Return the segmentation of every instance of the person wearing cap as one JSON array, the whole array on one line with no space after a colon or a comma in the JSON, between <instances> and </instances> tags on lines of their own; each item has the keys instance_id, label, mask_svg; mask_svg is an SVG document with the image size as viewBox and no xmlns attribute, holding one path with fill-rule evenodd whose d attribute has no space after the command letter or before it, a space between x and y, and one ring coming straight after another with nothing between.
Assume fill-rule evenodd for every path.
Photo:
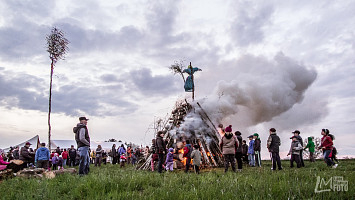
<instances>
[{"instance_id":1,"label":"person wearing cap","mask_svg":"<svg viewBox=\"0 0 355 200\"><path fill-rule=\"evenodd\" d=\"M32 158L29 151L30 145L33 145L29 142L26 142L24 146L25 147L21 147L20 152L20 154L19 159L23 161L24 162L23 166L26 167L28 167L28 164L31 162Z\"/></svg>"},{"instance_id":2,"label":"person wearing cap","mask_svg":"<svg viewBox=\"0 0 355 200\"><path fill-rule=\"evenodd\" d=\"M267 147L271 155L272 159L272 170L276 170L276 163L277 165L279 170L282 170L281 162L279 154L279 146L281 145L281 141L279 137L276 133L276 129L275 128L271 128L269 131L270 134L268 139L267 142Z\"/></svg>"},{"instance_id":3,"label":"person wearing cap","mask_svg":"<svg viewBox=\"0 0 355 200\"><path fill-rule=\"evenodd\" d=\"M251 135L247 138L249 138L249 142L248 153L247 152L249 162L249 166L254 167L255 167L255 161L254 156L255 158L254 148L254 144L253 135Z\"/></svg>"},{"instance_id":4,"label":"person wearing cap","mask_svg":"<svg viewBox=\"0 0 355 200\"><path fill-rule=\"evenodd\" d=\"M166 147L165 142L163 138L164 136L164 132L162 131L158 131L157 134L155 142L156 142L156 145L158 157L158 173L162 173L163 166L162 168L162 166L164 161L164 157L166 149Z\"/></svg>"},{"instance_id":5,"label":"person wearing cap","mask_svg":"<svg viewBox=\"0 0 355 200\"><path fill-rule=\"evenodd\" d=\"M45 143L41 143L41 147L37 149L35 156L35 164L37 168L40 168L47 169L48 167L50 157L50 153L48 149L45 147Z\"/></svg>"},{"instance_id":6,"label":"person wearing cap","mask_svg":"<svg viewBox=\"0 0 355 200\"><path fill-rule=\"evenodd\" d=\"M85 117L79 117L80 124L78 122L77 126L73 128L73 132L75 133L75 139L77 143L77 147L80 155L79 170L79 175L85 175L89 173L90 157L89 158L90 139L87 126L87 121L90 120Z\"/></svg>"},{"instance_id":7,"label":"person wearing cap","mask_svg":"<svg viewBox=\"0 0 355 200\"><path fill-rule=\"evenodd\" d=\"M296 130L291 133L295 134L293 135L296 136L302 147L304 146L303 144L303 140L301 136L300 135L300 131L298 130ZM305 167L304 161L303 158L303 148L300 152L300 155L301 167Z\"/></svg>"},{"instance_id":8,"label":"person wearing cap","mask_svg":"<svg viewBox=\"0 0 355 200\"><path fill-rule=\"evenodd\" d=\"M242 142L243 140L241 136L241 132L240 131L236 131L235 134L235 136L238 142L238 147L236 151L235 156L237 163L239 173L240 172L242 171L242 167L243 163L242 162Z\"/></svg>"},{"instance_id":9,"label":"person wearing cap","mask_svg":"<svg viewBox=\"0 0 355 200\"><path fill-rule=\"evenodd\" d=\"M233 136L232 130L232 126L231 125L227 127L226 128L225 130L226 132L222 138L220 144L220 148L223 154L225 167L225 172L227 172L229 167L229 163L230 163L233 171L236 172L235 161L235 153L238 147L238 143L237 139Z\"/></svg>"},{"instance_id":10,"label":"person wearing cap","mask_svg":"<svg viewBox=\"0 0 355 200\"><path fill-rule=\"evenodd\" d=\"M165 160L166 166L166 171L173 171L173 154L174 150L173 148L169 148L168 152L169 150L169 152L166 157L166 162Z\"/></svg>"},{"instance_id":11,"label":"person wearing cap","mask_svg":"<svg viewBox=\"0 0 355 200\"><path fill-rule=\"evenodd\" d=\"M254 133L253 135L254 139L254 146L255 160L256 166L261 167L261 153L260 155L261 147L261 141L259 137L259 134L258 133Z\"/></svg>"},{"instance_id":12,"label":"person wearing cap","mask_svg":"<svg viewBox=\"0 0 355 200\"><path fill-rule=\"evenodd\" d=\"M291 155L290 163L290 167L292 168L295 166L293 165L294 161L295 161L297 165L297 168L299 168L301 167L300 154L300 150L303 149L303 148L299 141L297 136L293 136L289 139L292 139L292 141L290 149L288 154L287 155L287 156Z\"/></svg>"}]
</instances>

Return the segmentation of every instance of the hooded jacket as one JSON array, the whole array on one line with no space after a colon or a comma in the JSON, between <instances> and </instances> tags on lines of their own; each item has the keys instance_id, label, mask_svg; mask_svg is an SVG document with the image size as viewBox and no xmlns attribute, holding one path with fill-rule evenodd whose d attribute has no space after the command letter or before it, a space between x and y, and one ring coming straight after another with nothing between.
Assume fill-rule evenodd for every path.
<instances>
[{"instance_id":1,"label":"hooded jacket","mask_svg":"<svg viewBox=\"0 0 355 200\"><path fill-rule=\"evenodd\" d=\"M42 160L47 161L50 159L50 154L49 150L45 147L39 147L41 148L37 149L35 156L35 162L40 161Z\"/></svg>"},{"instance_id":2,"label":"hooded jacket","mask_svg":"<svg viewBox=\"0 0 355 200\"><path fill-rule=\"evenodd\" d=\"M186 146L184 148L184 152L183 157L190 158L191 158L192 148L191 144L186 144Z\"/></svg>"},{"instance_id":3,"label":"hooded jacket","mask_svg":"<svg viewBox=\"0 0 355 200\"><path fill-rule=\"evenodd\" d=\"M201 154L199 150L198 149L194 149L192 152L191 157L193 160L193 165L200 166L201 160Z\"/></svg>"},{"instance_id":4,"label":"hooded jacket","mask_svg":"<svg viewBox=\"0 0 355 200\"><path fill-rule=\"evenodd\" d=\"M28 152L29 147L28 149L25 145L24 147L21 147L20 152L20 157L19 155L20 160L21 160L26 162L31 160L32 158L30 155L29 150Z\"/></svg>"},{"instance_id":5,"label":"hooded jacket","mask_svg":"<svg viewBox=\"0 0 355 200\"><path fill-rule=\"evenodd\" d=\"M333 146L333 142L330 136L328 135L324 135L321 140L321 144L320 147L324 147L326 151L327 150L332 150Z\"/></svg>"},{"instance_id":6,"label":"hooded jacket","mask_svg":"<svg viewBox=\"0 0 355 200\"><path fill-rule=\"evenodd\" d=\"M173 162L173 153L171 152L169 152L166 157L166 163L171 162Z\"/></svg>"},{"instance_id":7,"label":"hooded jacket","mask_svg":"<svg viewBox=\"0 0 355 200\"><path fill-rule=\"evenodd\" d=\"M86 125L80 123L76 125L78 126L76 127L74 127L73 130L75 134L75 139L77 143L77 148L79 148L85 146L90 146L90 139L87 127Z\"/></svg>"},{"instance_id":8,"label":"hooded jacket","mask_svg":"<svg viewBox=\"0 0 355 200\"><path fill-rule=\"evenodd\" d=\"M313 141L313 138L312 137L308 137L308 142L306 147L305 148L305 149L309 148L309 152L310 152L314 153L315 151L315 145Z\"/></svg>"},{"instance_id":9,"label":"hooded jacket","mask_svg":"<svg viewBox=\"0 0 355 200\"><path fill-rule=\"evenodd\" d=\"M156 151L157 149L156 153L162 154L166 151L166 147L164 139L159 135L157 135L156 142Z\"/></svg>"},{"instance_id":10,"label":"hooded jacket","mask_svg":"<svg viewBox=\"0 0 355 200\"><path fill-rule=\"evenodd\" d=\"M231 134L226 133L222 138L221 140L220 147L223 154L235 154L236 150L238 147L238 142L236 138L230 133Z\"/></svg>"}]
</instances>

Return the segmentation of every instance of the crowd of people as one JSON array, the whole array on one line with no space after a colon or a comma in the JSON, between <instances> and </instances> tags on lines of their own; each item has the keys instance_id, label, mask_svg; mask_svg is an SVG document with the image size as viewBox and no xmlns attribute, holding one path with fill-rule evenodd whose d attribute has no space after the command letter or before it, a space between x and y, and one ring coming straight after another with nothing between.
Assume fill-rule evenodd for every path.
<instances>
[{"instance_id":1,"label":"crowd of people","mask_svg":"<svg viewBox=\"0 0 355 200\"><path fill-rule=\"evenodd\" d=\"M231 125L222 130L223 134L219 146L224 158L224 162L225 172L227 172L230 165L234 172L241 172L243 167L243 162L251 167L261 167L261 141L257 132L249 136L248 135L249 143L247 144L246 140L243 140L241 132L237 131L233 134ZM323 151L323 156L324 160L329 167L337 168L338 162L336 158L337 151L333 144L334 136L330 134L328 129L322 129L321 134L322 136L320 145L316 147L312 137L308 137L307 145L304 145L299 129L292 132L290 149L287 156L290 156L290 168L293 168L295 162L298 169L305 166L303 158L303 151L308 149L310 162L315 162L315 152L316 148ZM155 139L153 138L151 167L153 172L156 161L159 174L163 172L163 167L167 171L172 171L173 153L176 149L171 148L167 149L163 131L159 131ZM277 135L275 127L269 130L269 135L266 146L269 152L272 163L272 170L282 170L280 155L281 138ZM199 173L199 169L201 162L201 154L199 144L190 144L190 140L186 140L183 150L183 156L186 161L185 168L185 172L189 171L191 164L191 158L193 167L196 173Z\"/></svg>"},{"instance_id":2,"label":"crowd of people","mask_svg":"<svg viewBox=\"0 0 355 200\"><path fill-rule=\"evenodd\" d=\"M102 161L105 165L109 158L112 165L119 164L121 168L126 164L136 165L140 159L146 160L151 154L151 170L155 172L155 167L159 173L162 173L164 168L167 171L173 171L174 167L174 153L177 149L167 148L163 130L158 132L156 138L152 140L152 147L138 148L133 149L131 146L126 147L122 144L118 149L114 143L112 149L107 153L99 144L95 150L90 151L90 139L87 126L88 119L84 117L80 117L77 126L73 128L77 145L77 150L72 144L70 149L60 149L59 147L54 151L50 152L43 142L37 150L30 149L31 143L27 142L23 147L10 148L10 151L6 153L0 148L0 170L4 170L13 160L19 160L23 161L22 168L29 167L34 167L43 168L49 170L55 170L62 169L67 166L73 167L79 165L79 175L85 175L89 173L89 164L91 163L100 168ZM223 155L224 161L225 172L227 172L230 165L234 172L238 171L241 172L243 167L243 162L251 167L261 167L261 141L258 133L248 136L249 142L243 140L241 132L237 131L233 134L231 124L223 130L223 135L220 141L219 147ZM317 148L313 141L314 137L308 137L307 145L304 146L300 131L296 130L292 132L290 149L287 156L290 156L290 168L294 167L295 161L297 168L304 167L303 150L308 149L310 162L315 162L315 158L314 153L316 148L323 151L324 160L329 167L335 168L338 166L336 156L337 152L333 144L334 136L330 134L328 129L322 129L321 134L322 136L320 145ZM191 166L197 174L200 172L200 166L202 163L202 158L199 144L192 144L189 140L185 140L183 150L183 156L185 160L185 173L189 172ZM266 145L272 161L272 170L282 170L279 149L281 142L280 138L277 134L275 128L270 128Z\"/></svg>"}]
</instances>

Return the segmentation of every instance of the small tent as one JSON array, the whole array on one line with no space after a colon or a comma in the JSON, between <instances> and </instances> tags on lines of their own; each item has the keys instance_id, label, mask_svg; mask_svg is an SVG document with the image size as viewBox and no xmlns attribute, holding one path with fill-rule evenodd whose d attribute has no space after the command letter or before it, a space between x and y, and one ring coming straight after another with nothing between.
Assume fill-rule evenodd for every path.
<instances>
[{"instance_id":1,"label":"small tent","mask_svg":"<svg viewBox=\"0 0 355 200\"><path fill-rule=\"evenodd\" d=\"M24 146L26 142L30 142L32 144L30 148L35 149L37 149L38 148L40 144L39 135L37 135L17 145L12 145L12 147L16 147L16 146L20 147L20 148ZM5 148L4 151L6 152L10 151L10 146L9 148Z\"/></svg>"}]
</instances>

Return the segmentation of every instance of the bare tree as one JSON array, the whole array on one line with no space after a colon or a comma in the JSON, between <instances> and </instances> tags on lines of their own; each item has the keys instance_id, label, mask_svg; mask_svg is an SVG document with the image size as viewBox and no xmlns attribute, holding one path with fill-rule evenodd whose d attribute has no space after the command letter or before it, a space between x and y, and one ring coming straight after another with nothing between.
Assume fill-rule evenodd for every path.
<instances>
[{"instance_id":1,"label":"bare tree","mask_svg":"<svg viewBox=\"0 0 355 200\"><path fill-rule=\"evenodd\" d=\"M178 74L180 74L185 84L185 78L183 72L185 68L186 70L185 64L184 66L184 61L182 60L179 61L181 62L175 61L174 64L173 64L168 68L175 74L173 75Z\"/></svg>"},{"instance_id":2,"label":"bare tree","mask_svg":"<svg viewBox=\"0 0 355 200\"><path fill-rule=\"evenodd\" d=\"M47 52L49 53L49 57L51 60L50 82L49 99L49 104L48 121L48 125L49 129L48 134L48 146L50 150L51 148L51 125L50 121L51 107L52 87L52 79L53 75L54 67L57 61L61 59L64 59L66 52L67 54L69 41L64 37L64 33L62 31L55 27L53 27L50 34L46 36L47 44Z\"/></svg>"}]
</instances>

